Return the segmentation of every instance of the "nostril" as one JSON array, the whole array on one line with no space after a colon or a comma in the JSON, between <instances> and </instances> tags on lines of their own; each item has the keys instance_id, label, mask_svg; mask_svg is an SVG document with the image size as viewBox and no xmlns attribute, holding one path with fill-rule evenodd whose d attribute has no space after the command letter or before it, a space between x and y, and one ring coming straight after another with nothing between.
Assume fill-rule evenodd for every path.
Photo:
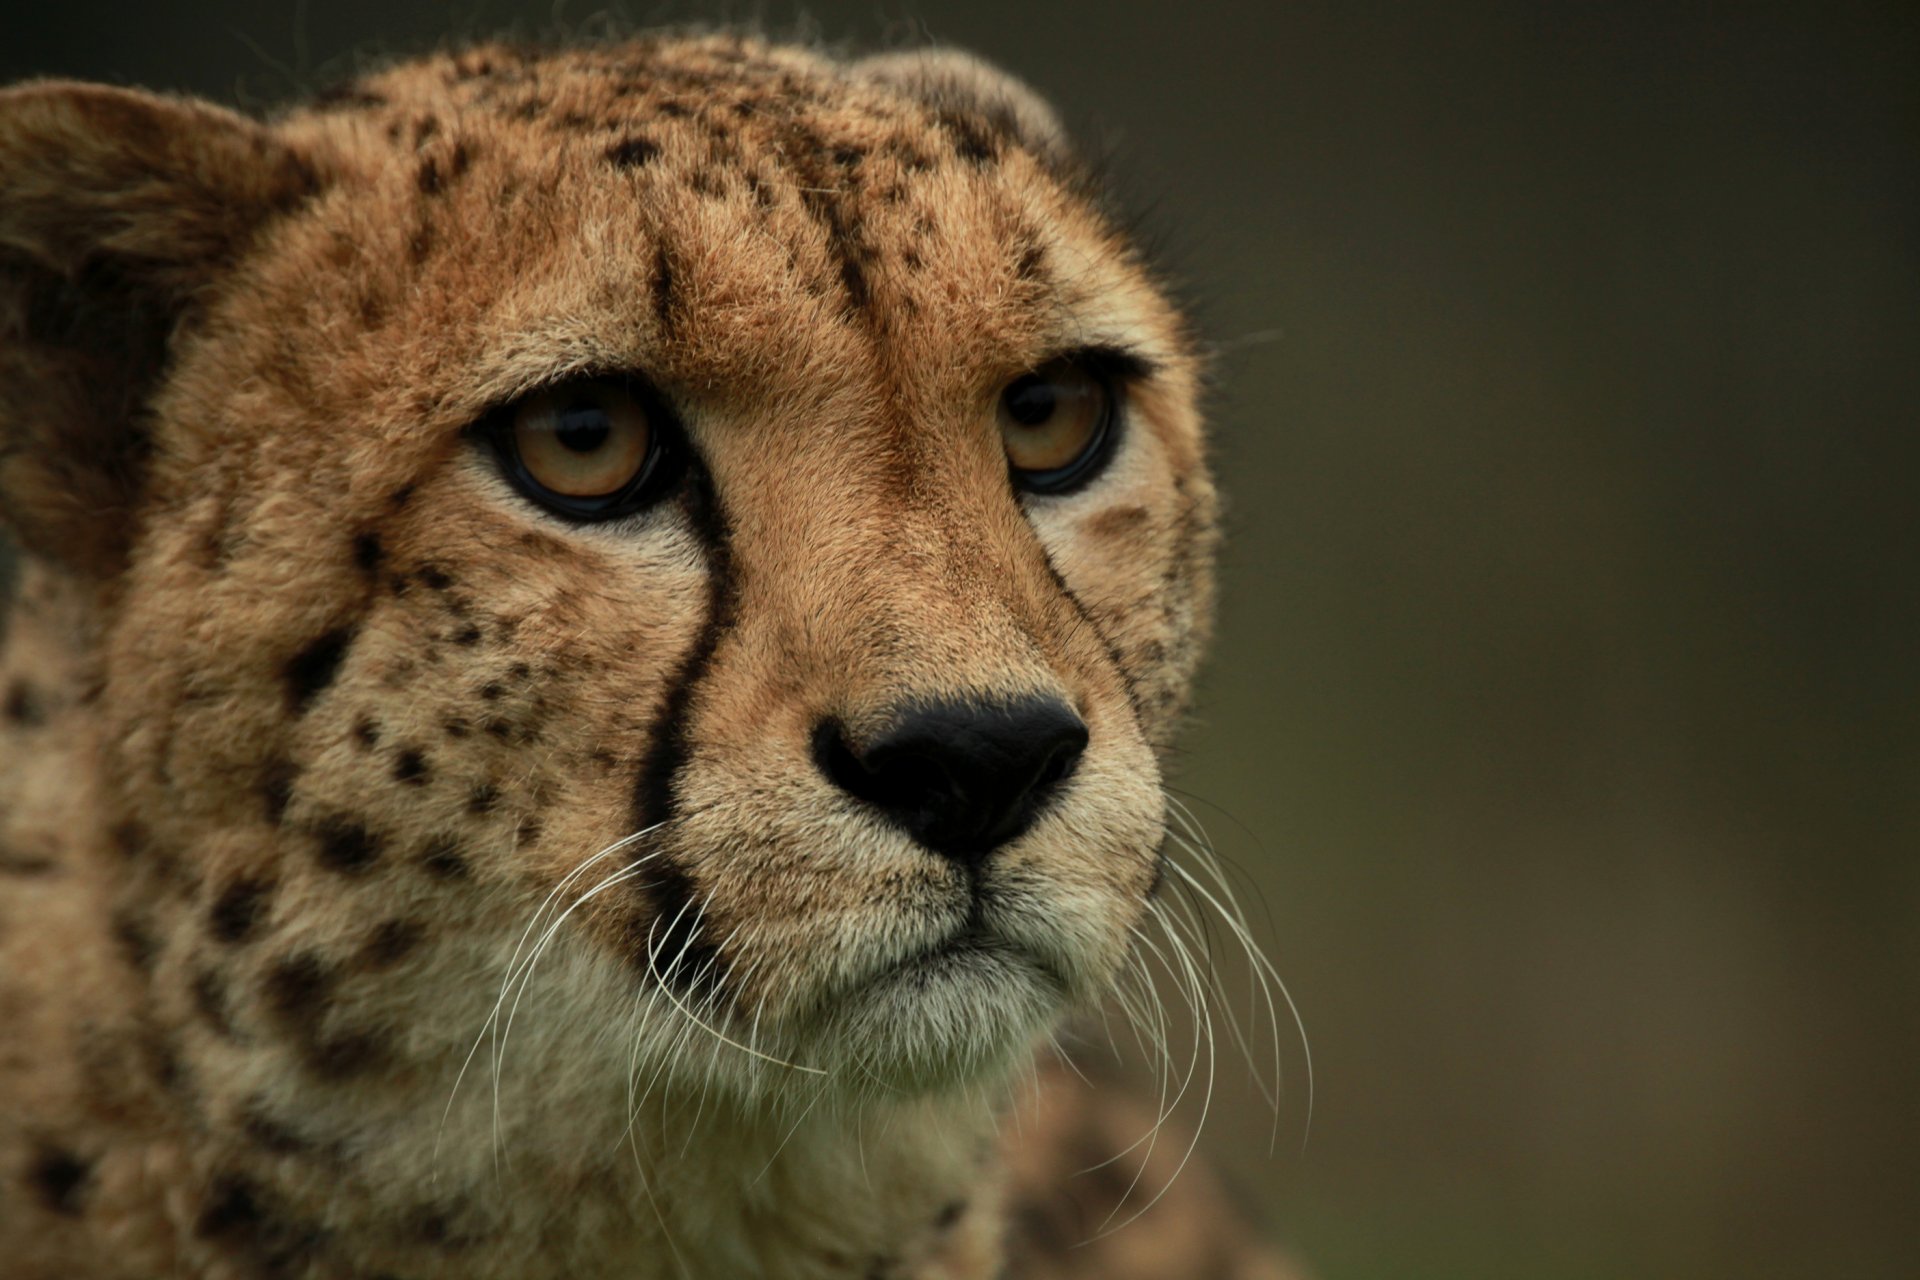
<instances>
[{"instance_id":1,"label":"nostril","mask_svg":"<svg viewBox=\"0 0 1920 1280\"><path fill-rule=\"evenodd\" d=\"M813 734L812 745L817 766L837 786L848 793L865 798L862 794L869 784L870 776L847 742L844 728L838 720L828 718L817 725Z\"/></svg>"},{"instance_id":2,"label":"nostril","mask_svg":"<svg viewBox=\"0 0 1920 1280\"><path fill-rule=\"evenodd\" d=\"M915 806L952 789L952 784L934 758L908 750L902 751L885 743L861 752L849 741L842 723L828 719L815 728L814 753L821 769L840 789L879 807L890 810Z\"/></svg>"},{"instance_id":3,"label":"nostril","mask_svg":"<svg viewBox=\"0 0 1920 1280\"><path fill-rule=\"evenodd\" d=\"M1077 743L1063 743L1047 757L1032 785L1036 789L1042 790L1052 788L1073 772L1084 749L1086 741L1084 734Z\"/></svg>"},{"instance_id":4,"label":"nostril","mask_svg":"<svg viewBox=\"0 0 1920 1280\"><path fill-rule=\"evenodd\" d=\"M880 809L931 851L970 865L1023 832L1059 785L1074 771L1089 739L1085 724L1057 699L1036 698L1009 702L920 704L898 711L887 728L865 743L854 742L839 722L828 719L817 726L812 743L821 772L844 791Z\"/></svg>"}]
</instances>

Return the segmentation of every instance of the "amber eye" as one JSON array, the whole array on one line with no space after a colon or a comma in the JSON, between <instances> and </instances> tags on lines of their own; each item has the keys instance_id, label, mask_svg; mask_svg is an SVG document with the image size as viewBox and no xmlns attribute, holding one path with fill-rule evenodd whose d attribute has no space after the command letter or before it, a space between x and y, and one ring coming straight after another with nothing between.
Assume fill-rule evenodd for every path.
<instances>
[{"instance_id":1,"label":"amber eye","mask_svg":"<svg viewBox=\"0 0 1920 1280\"><path fill-rule=\"evenodd\" d=\"M635 511L659 491L654 481L663 451L661 411L632 385L620 379L582 379L535 392L503 410L493 421L493 438L512 479L530 497L562 515L585 520L608 519Z\"/></svg>"},{"instance_id":2,"label":"amber eye","mask_svg":"<svg viewBox=\"0 0 1920 1280\"><path fill-rule=\"evenodd\" d=\"M1014 380L1000 394L997 412L999 427L1016 485L1042 494L1066 492L1091 479L1111 449L1115 395L1111 381L1083 362L1060 358Z\"/></svg>"}]
</instances>

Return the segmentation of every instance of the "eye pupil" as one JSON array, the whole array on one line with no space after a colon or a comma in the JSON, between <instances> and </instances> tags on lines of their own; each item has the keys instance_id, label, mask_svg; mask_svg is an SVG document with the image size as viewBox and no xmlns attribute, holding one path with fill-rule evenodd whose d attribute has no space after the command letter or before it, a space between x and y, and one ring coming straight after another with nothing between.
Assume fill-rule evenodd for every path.
<instances>
[{"instance_id":1,"label":"eye pupil","mask_svg":"<svg viewBox=\"0 0 1920 1280\"><path fill-rule=\"evenodd\" d=\"M1005 393L1005 404L1008 415L1018 424L1025 427L1036 427L1045 424L1055 413L1058 403L1058 396L1053 384L1036 376L1029 375L1014 382Z\"/></svg>"},{"instance_id":2,"label":"eye pupil","mask_svg":"<svg viewBox=\"0 0 1920 1280\"><path fill-rule=\"evenodd\" d=\"M554 433L558 443L573 453L588 454L597 450L605 444L612 430L612 425L605 410L596 405L586 404L572 406L562 411Z\"/></svg>"}]
</instances>

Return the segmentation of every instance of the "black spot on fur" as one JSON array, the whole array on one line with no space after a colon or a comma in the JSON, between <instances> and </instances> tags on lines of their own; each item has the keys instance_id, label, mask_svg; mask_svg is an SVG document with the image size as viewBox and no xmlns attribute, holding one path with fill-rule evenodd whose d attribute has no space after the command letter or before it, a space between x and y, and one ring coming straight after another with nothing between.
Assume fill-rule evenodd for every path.
<instances>
[{"instance_id":1,"label":"black spot on fur","mask_svg":"<svg viewBox=\"0 0 1920 1280\"><path fill-rule=\"evenodd\" d=\"M1029 243L1022 249L1015 263L1015 276L1024 281L1035 281L1041 277L1041 269L1045 256L1043 247L1036 243Z\"/></svg>"},{"instance_id":2,"label":"black spot on fur","mask_svg":"<svg viewBox=\"0 0 1920 1280\"><path fill-rule=\"evenodd\" d=\"M158 944L151 931L150 923L133 909L124 907L115 911L110 922L111 933L123 956L134 969L141 972L151 972L158 949Z\"/></svg>"},{"instance_id":3,"label":"black spot on fur","mask_svg":"<svg viewBox=\"0 0 1920 1280\"><path fill-rule=\"evenodd\" d=\"M440 126L437 118L431 115L424 115L416 120L413 127L413 137L416 145L423 143L437 134Z\"/></svg>"},{"instance_id":4,"label":"black spot on fur","mask_svg":"<svg viewBox=\"0 0 1920 1280\"><path fill-rule=\"evenodd\" d=\"M355 563L363 570L371 573L377 569L383 559L384 551L381 541L377 534L370 532L362 532L355 537L353 543L353 555Z\"/></svg>"},{"instance_id":5,"label":"black spot on fur","mask_svg":"<svg viewBox=\"0 0 1920 1280\"><path fill-rule=\"evenodd\" d=\"M489 783L475 784L470 788L466 805L468 812L481 816L492 811L499 800L499 791L495 785Z\"/></svg>"},{"instance_id":6,"label":"black spot on fur","mask_svg":"<svg viewBox=\"0 0 1920 1280\"><path fill-rule=\"evenodd\" d=\"M396 511L405 508L409 503L414 493L414 485L410 482L403 485L392 494L389 500L389 505Z\"/></svg>"},{"instance_id":7,"label":"black spot on fur","mask_svg":"<svg viewBox=\"0 0 1920 1280\"><path fill-rule=\"evenodd\" d=\"M451 837L440 837L428 845L421 855L420 863L427 873L437 879L451 881L470 879L471 870L456 840Z\"/></svg>"},{"instance_id":8,"label":"black spot on fur","mask_svg":"<svg viewBox=\"0 0 1920 1280\"><path fill-rule=\"evenodd\" d=\"M19 854L0 847L0 875L23 877L36 877L54 874L59 868L57 863L50 858Z\"/></svg>"},{"instance_id":9,"label":"black spot on fur","mask_svg":"<svg viewBox=\"0 0 1920 1280\"><path fill-rule=\"evenodd\" d=\"M357 718L352 732L357 743L364 748L371 749L377 746L381 739L381 730L376 720L367 714Z\"/></svg>"},{"instance_id":10,"label":"black spot on fur","mask_svg":"<svg viewBox=\"0 0 1920 1280\"><path fill-rule=\"evenodd\" d=\"M162 1029L147 1024L141 1028L136 1037L141 1063L145 1070L161 1089L191 1103L193 1098L193 1087L177 1051Z\"/></svg>"},{"instance_id":11,"label":"black spot on fur","mask_svg":"<svg viewBox=\"0 0 1920 1280\"><path fill-rule=\"evenodd\" d=\"M77 1217L83 1212L92 1174L92 1164L70 1150L54 1147L46 1147L37 1152L27 1171L27 1180L45 1208L62 1216Z\"/></svg>"},{"instance_id":12,"label":"black spot on fur","mask_svg":"<svg viewBox=\"0 0 1920 1280\"><path fill-rule=\"evenodd\" d=\"M674 325L675 303L674 293L675 277L670 254L663 242L656 246L652 283L654 310L657 323L663 332L670 332Z\"/></svg>"},{"instance_id":13,"label":"black spot on fur","mask_svg":"<svg viewBox=\"0 0 1920 1280\"><path fill-rule=\"evenodd\" d=\"M331 1083L367 1074L387 1064L391 1058L391 1044L384 1036L368 1032L346 1032L332 1035L303 1045L302 1063L318 1077Z\"/></svg>"},{"instance_id":14,"label":"black spot on fur","mask_svg":"<svg viewBox=\"0 0 1920 1280\"><path fill-rule=\"evenodd\" d=\"M285 1156L301 1156L313 1153L317 1145L274 1116L263 1098L254 1097L248 1100L243 1106L240 1117L242 1132L256 1145L273 1154Z\"/></svg>"},{"instance_id":15,"label":"black spot on fur","mask_svg":"<svg viewBox=\"0 0 1920 1280\"><path fill-rule=\"evenodd\" d=\"M444 1204L420 1204L407 1209L398 1225L401 1234L432 1250L441 1251L465 1249L479 1243L481 1236L469 1227L466 1231L460 1228L458 1207Z\"/></svg>"},{"instance_id":16,"label":"black spot on fur","mask_svg":"<svg viewBox=\"0 0 1920 1280\"><path fill-rule=\"evenodd\" d=\"M864 310L870 302L870 292L864 269L855 256L848 254L840 258L840 276L851 306L856 310Z\"/></svg>"},{"instance_id":17,"label":"black spot on fur","mask_svg":"<svg viewBox=\"0 0 1920 1280\"><path fill-rule=\"evenodd\" d=\"M454 579L441 567L429 564L419 568L415 577L425 586L436 591L444 591L453 585Z\"/></svg>"},{"instance_id":18,"label":"black spot on fur","mask_svg":"<svg viewBox=\"0 0 1920 1280\"><path fill-rule=\"evenodd\" d=\"M430 780L430 772L423 752L417 748L408 748L401 751L394 761L392 775L396 781L412 786L424 786Z\"/></svg>"},{"instance_id":19,"label":"black spot on fur","mask_svg":"<svg viewBox=\"0 0 1920 1280\"><path fill-rule=\"evenodd\" d=\"M37 727L45 722L45 710L35 689L25 679L17 679L10 685L0 712L7 721L24 728Z\"/></svg>"},{"instance_id":20,"label":"black spot on fur","mask_svg":"<svg viewBox=\"0 0 1920 1280\"><path fill-rule=\"evenodd\" d=\"M639 136L629 136L610 146L606 153L608 160L618 168L629 169L641 167L651 162L660 152L659 146L649 139Z\"/></svg>"},{"instance_id":21,"label":"black spot on fur","mask_svg":"<svg viewBox=\"0 0 1920 1280\"><path fill-rule=\"evenodd\" d=\"M421 162L416 173L416 186L423 195L430 197L439 195L443 188L443 177L435 160L430 157Z\"/></svg>"},{"instance_id":22,"label":"black spot on fur","mask_svg":"<svg viewBox=\"0 0 1920 1280\"><path fill-rule=\"evenodd\" d=\"M221 943L236 944L249 938L268 911L274 886L270 880L243 876L232 881L218 896L209 911L208 928L211 935Z\"/></svg>"},{"instance_id":23,"label":"black spot on fur","mask_svg":"<svg viewBox=\"0 0 1920 1280\"><path fill-rule=\"evenodd\" d=\"M215 1176L194 1227L195 1235L246 1256L252 1263L246 1270L267 1280L310 1274L315 1254L325 1243L326 1231L315 1225L281 1217L279 1210L257 1184L238 1174L225 1172Z\"/></svg>"},{"instance_id":24,"label":"black spot on fur","mask_svg":"<svg viewBox=\"0 0 1920 1280\"><path fill-rule=\"evenodd\" d=\"M523 821L518 831L516 841L517 847L530 847L538 843L544 834L544 824L536 819L529 818Z\"/></svg>"},{"instance_id":25,"label":"black spot on fur","mask_svg":"<svg viewBox=\"0 0 1920 1280\"><path fill-rule=\"evenodd\" d=\"M999 142L985 122L974 116L956 112L944 112L938 118L938 123L951 137L956 156L965 162L983 167L997 162L1000 156Z\"/></svg>"},{"instance_id":26,"label":"black spot on fur","mask_svg":"<svg viewBox=\"0 0 1920 1280\"><path fill-rule=\"evenodd\" d=\"M503 686L496 682L488 682L479 691L480 697L486 701L496 701L504 695L505 691Z\"/></svg>"},{"instance_id":27,"label":"black spot on fur","mask_svg":"<svg viewBox=\"0 0 1920 1280\"><path fill-rule=\"evenodd\" d=\"M463 739L471 734L471 726L465 719L457 716L450 716L443 721L442 728L448 737L456 739Z\"/></svg>"},{"instance_id":28,"label":"black spot on fur","mask_svg":"<svg viewBox=\"0 0 1920 1280\"><path fill-rule=\"evenodd\" d=\"M450 638L454 644L465 646L472 646L478 643L482 638L482 632L477 625L469 623L453 633Z\"/></svg>"},{"instance_id":29,"label":"black spot on fur","mask_svg":"<svg viewBox=\"0 0 1920 1280\"><path fill-rule=\"evenodd\" d=\"M228 1173L216 1179L205 1204L195 1224L195 1234L203 1238L216 1238L250 1231L260 1225L264 1218L256 1189L249 1181Z\"/></svg>"},{"instance_id":30,"label":"black spot on fur","mask_svg":"<svg viewBox=\"0 0 1920 1280\"><path fill-rule=\"evenodd\" d=\"M326 1001L332 985L332 973L315 953L301 952L282 958L269 969L263 991L269 1009L282 1024L298 1029L315 1027L324 1013Z\"/></svg>"},{"instance_id":31,"label":"black spot on fur","mask_svg":"<svg viewBox=\"0 0 1920 1280\"><path fill-rule=\"evenodd\" d=\"M385 921L374 930L360 950L359 957L363 964L372 969L384 969L397 963L414 950L424 938L426 929L419 921L396 918Z\"/></svg>"},{"instance_id":32,"label":"black spot on fur","mask_svg":"<svg viewBox=\"0 0 1920 1280\"><path fill-rule=\"evenodd\" d=\"M109 834L115 848L123 858L131 861L150 851L151 837L147 827L136 819L117 823Z\"/></svg>"},{"instance_id":33,"label":"black spot on fur","mask_svg":"<svg viewBox=\"0 0 1920 1280\"><path fill-rule=\"evenodd\" d=\"M451 1234L451 1220L445 1212L429 1206L421 1206L407 1213L405 1231L419 1241L430 1246L441 1246L447 1243Z\"/></svg>"},{"instance_id":34,"label":"black spot on fur","mask_svg":"<svg viewBox=\"0 0 1920 1280\"><path fill-rule=\"evenodd\" d=\"M948 1231L957 1223L967 1207L966 1200L957 1200L944 1205L935 1217L933 1225L936 1231Z\"/></svg>"},{"instance_id":35,"label":"black spot on fur","mask_svg":"<svg viewBox=\"0 0 1920 1280\"><path fill-rule=\"evenodd\" d=\"M235 1034L227 1004L225 982L215 970L203 969L196 972L190 982L189 987L195 1010L220 1035L231 1039Z\"/></svg>"},{"instance_id":36,"label":"black spot on fur","mask_svg":"<svg viewBox=\"0 0 1920 1280\"><path fill-rule=\"evenodd\" d=\"M304 711L335 679L353 636L352 628L340 627L326 632L303 649L288 663L285 671L290 705L296 713Z\"/></svg>"},{"instance_id":37,"label":"black spot on fur","mask_svg":"<svg viewBox=\"0 0 1920 1280\"><path fill-rule=\"evenodd\" d=\"M318 832L318 856L321 863L332 870L346 874L362 873L379 859L382 849L382 841L362 825L349 819L336 818L322 825Z\"/></svg>"}]
</instances>

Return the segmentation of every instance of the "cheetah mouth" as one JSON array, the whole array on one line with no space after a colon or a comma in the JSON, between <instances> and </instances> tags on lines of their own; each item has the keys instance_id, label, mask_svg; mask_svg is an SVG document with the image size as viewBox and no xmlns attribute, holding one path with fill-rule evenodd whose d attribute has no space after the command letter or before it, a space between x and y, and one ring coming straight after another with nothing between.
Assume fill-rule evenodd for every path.
<instances>
[{"instance_id":1,"label":"cheetah mouth","mask_svg":"<svg viewBox=\"0 0 1920 1280\"><path fill-rule=\"evenodd\" d=\"M1025 947L975 920L971 920L947 937L893 964L891 974L903 978L951 973L961 976L970 971L993 972L1018 968L1044 977L1065 996L1065 983L1044 960ZM880 977L884 981L890 975L884 970Z\"/></svg>"},{"instance_id":2,"label":"cheetah mouth","mask_svg":"<svg viewBox=\"0 0 1920 1280\"><path fill-rule=\"evenodd\" d=\"M893 983L932 982L943 979L963 982L971 975L987 981L998 975L1020 975L1065 1001L1071 984L1050 957L995 918L994 900L976 890L963 916L942 934L888 960L856 987L857 991Z\"/></svg>"},{"instance_id":3,"label":"cheetah mouth","mask_svg":"<svg viewBox=\"0 0 1920 1280\"><path fill-rule=\"evenodd\" d=\"M824 1002L814 1029L819 1044L831 1044L858 1064L860 1077L909 1094L971 1081L1007 1068L1032 1037L1054 1022L1071 1003L1069 982L1046 956L982 919L969 917L943 936L889 959Z\"/></svg>"}]
</instances>

